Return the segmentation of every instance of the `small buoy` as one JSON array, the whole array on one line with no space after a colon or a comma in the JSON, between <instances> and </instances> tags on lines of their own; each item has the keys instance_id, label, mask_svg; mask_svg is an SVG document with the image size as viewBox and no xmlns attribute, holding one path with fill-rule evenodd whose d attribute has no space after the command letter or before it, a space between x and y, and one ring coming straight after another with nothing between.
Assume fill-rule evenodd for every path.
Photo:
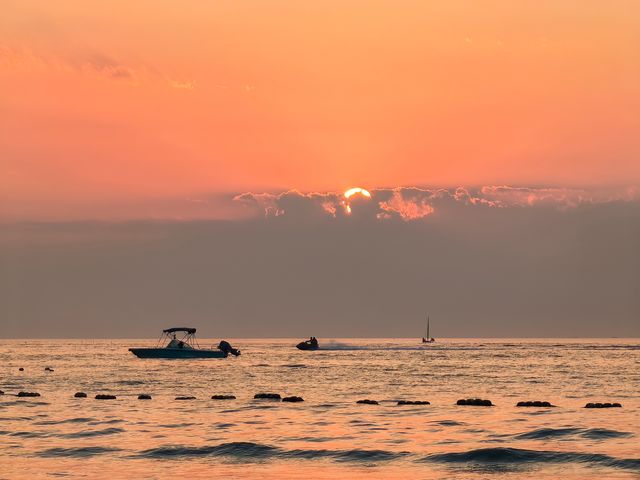
<instances>
[{"instance_id":1,"label":"small buoy","mask_svg":"<svg viewBox=\"0 0 640 480\"><path fill-rule=\"evenodd\" d=\"M227 400L236 399L236 396L232 395L213 395L212 394L211 399L218 400Z\"/></svg>"},{"instance_id":2,"label":"small buoy","mask_svg":"<svg viewBox=\"0 0 640 480\"><path fill-rule=\"evenodd\" d=\"M403 405L430 405L430 402L428 401L415 401L401 400L397 402L397 404L398 406Z\"/></svg>"},{"instance_id":3,"label":"small buoy","mask_svg":"<svg viewBox=\"0 0 640 480\"><path fill-rule=\"evenodd\" d=\"M147 394L141 394L136 397L140 400L150 400L152 399L151 395Z\"/></svg>"},{"instance_id":4,"label":"small buoy","mask_svg":"<svg viewBox=\"0 0 640 480\"><path fill-rule=\"evenodd\" d=\"M95 399L100 400L115 400L116 398L116 396L115 395L105 394L99 394L95 396Z\"/></svg>"},{"instance_id":5,"label":"small buoy","mask_svg":"<svg viewBox=\"0 0 640 480\"><path fill-rule=\"evenodd\" d=\"M179 396L174 398L176 399L174 400L194 400L197 398L194 396Z\"/></svg>"},{"instance_id":6,"label":"small buoy","mask_svg":"<svg viewBox=\"0 0 640 480\"><path fill-rule=\"evenodd\" d=\"M378 405L379 403L378 401L374 400L366 399L362 399L364 400L359 400L355 403L359 404Z\"/></svg>"},{"instance_id":7,"label":"small buoy","mask_svg":"<svg viewBox=\"0 0 640 480\"><path fill-rule=\"evenodd\" d=\"M519 401L516 406L519 407L555 407L550 402L546 401Z\"/></svg>"},{"instance_id":8,"label":"small buoy","mask_svg":"<svg viewBox=\"0 0 640 480\"><path fill-rule=\"evenodd\" d=\"M274 393L259 393L254 395L254 399L267 399L280 400L281 398L280 394Z\"/></svg>"},{"instance_id":9,"label":"small buoy","mask_svg":"<svg viewBox=\"0 0 640 480\"><path fill-rule=\"evenodd\" d=\"M290 397L286 397L282 398L282 402L302 402L305 400L301 397L297 396L288 396Z\"/></svg>"},{"instance_id":10,"label":"small buoy","mask_svg":"<svg viewBox=\"0 0 640 480\"><path fill-rule=\"evenodd\" d=\"M24 368L23 367L19 367L18 371L19 370L20 371L24 371Z\"/></svg>"},{"instance_id":11,"label":"small buoy","mask_svg":"<svg viewBox=\"0 0 640 480\"><path fill-rule=\"evenodd\" d=\"M17 394L17 397L39 397L41 396L40 393L35 392L31 392L21 391Z\"/></svg>"},{"instance_id":12,"label":"small buoy","mask_svg":"<svg viewBox=\"0 0 640 480\"><path fill-rule=\"evenodd\" d=\"M76 398L86 398L87 396L87 394L83 392L76 392L74 396Z\"/></svg>"},{"instance_id":13,"label":"small buoy","mask_svg":"<svg viewBox=\"0 0 640 480\"><path fill-rule=\"evenodd\" d=\"M623 406L619 403L587 403L584 408L619 408Z\"/></svg>"},{"instance_id":14,"label":"small buoy","mask_svg":"<svg viewBox=\"0 0 640 480\"><path fill-rule=\"evenodd\" d=\"M476 398L477 399L462 399L458 400L456 404L459 405L482 406L493 406L492 402L489 400L480 399Z\"/></svg>"}]
</instances>

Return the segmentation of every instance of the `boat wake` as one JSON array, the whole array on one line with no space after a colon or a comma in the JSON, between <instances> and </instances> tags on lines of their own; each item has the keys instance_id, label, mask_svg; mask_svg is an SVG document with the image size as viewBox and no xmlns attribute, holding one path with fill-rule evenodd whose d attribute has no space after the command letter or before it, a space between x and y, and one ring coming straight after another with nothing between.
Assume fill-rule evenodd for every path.
<instances>
[{"instance_id":1,"label":"boat wake","mask_svg":"<svg viewBox=\"0 0 640 480\"><path fill-rule=\"evenodd\" d=\"M337 342L329 342L321 345L317 350L324 351L418 351L427 350L433 348L432 346L406 346L384 345L355 345Z\"/></svg>"}]
</instances>

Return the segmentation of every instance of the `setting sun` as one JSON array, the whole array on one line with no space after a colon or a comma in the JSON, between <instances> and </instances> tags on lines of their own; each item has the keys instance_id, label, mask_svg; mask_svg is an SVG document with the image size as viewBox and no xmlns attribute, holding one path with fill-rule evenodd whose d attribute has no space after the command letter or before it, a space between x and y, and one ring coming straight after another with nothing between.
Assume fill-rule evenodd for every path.
<instances>
[{"instance_id":1,"label":"setting sun","mask_svg":"<svg viewBox=\"0 0 640 480\"><path fill-rule=\"evenodd\" d=\"M348 199L352 196L356 194L360 194L368 198L372 198L370 192L365 189L358 187L353 187L355 188L351 188L344 192L344 197Z\"/></svg>"}]
</instances>

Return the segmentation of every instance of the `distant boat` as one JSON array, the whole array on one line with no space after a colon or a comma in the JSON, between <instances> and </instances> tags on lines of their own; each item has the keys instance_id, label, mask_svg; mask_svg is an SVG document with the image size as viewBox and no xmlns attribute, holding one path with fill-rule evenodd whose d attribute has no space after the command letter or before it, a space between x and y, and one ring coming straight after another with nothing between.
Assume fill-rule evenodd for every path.
<instances>
[{"instance_id":1,"label":"distant boat","mask_svg":"<svg viewBox=\"0 0 640 480\"><path fill-rule=\"evenodd\" d=\"M430 320L428 315L427 320L427 330L426 337L423 337L422 339L422 343L434 343L435 341L436 340L432 337L430 337Z\"/></svg>"},{"instance_id":2,"label":"distant boat","mask_svg":"<svg viewBox=\"0 0 640 480\"><path fill-rule=\"evenodd\" d=\"M301 350L317 350L319 349L319 345L317 340L315 337L311 337L309 340L303 341L297 344L296 347L297 348Z\"/></svg>"},{"instance_id":3,"label":"distant boat","mask_svg":"<svg viewBox=\"0 0 640 480\"><path fill-rule=\"evenodd\" d=\"M226 358L230 354L237 356L240 355L240 351L234 348L226 341L221 341L218 346L217 350L200 348L195 337L196 329L188 327L174 327L164 330L158 342L158 346L154 348L130 348L129 351L140 358L157 358L174 359L197 358ZM161 344L168 339L168 343L162 348ZM176 333L182 333L182 337L178 339Z\"/></svg>"}]
</instances>

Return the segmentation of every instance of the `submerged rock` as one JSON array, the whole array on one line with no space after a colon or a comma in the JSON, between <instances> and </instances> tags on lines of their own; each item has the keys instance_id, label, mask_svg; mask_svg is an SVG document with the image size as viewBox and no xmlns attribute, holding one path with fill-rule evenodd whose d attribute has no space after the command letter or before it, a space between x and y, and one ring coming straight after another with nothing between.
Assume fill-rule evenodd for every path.
<instances>
[{"instance_id":1,"label":"submerged rock","mask_svg":"<svg viewBox=\"0 0 640 480\"><path fill-rule=\"evenodd\" d=\"M31 392L21 391L17 394L17 397L39 397L41 396L40 393L35 392Z\"/></svg>"},{"instance_id":2,"label":"submerged rock","mask_svg":"<svg viewBox=\"0 0 640 480\"><path fill-rule=\"evenodd\" d=\"M493 406L492 402L489 400L481 399L478 398L474 399L462 399L458 400L456 404L459 405L482 406Z\"/></svg>"},{"instance_id":3,"label":"submerged rock","mask_svg":"<svg viewBox=\"0 0 640 480\"><path fill-rule=\"evenodd\" d=\"M74 395L75 398L86 398L87 396L88 395L84 392L76 392Z\"/></svg>"},{"instance_id":4,"label":"submerged rock","mask_svg":"<svg viewBox=\"0 0 640 480\"><path fill-rule=\"evenodd\" d=\"M288 396L290 397L286 397L282 398L282 402L302 402L305 400L301 397L297 396Z\"/></svg>"},{"instance_id":5,"label":"submerged rock","mask_svg":"<svg viewBox=\"0 0 640 480\"><path fill-rule=\"evenodd\" d=\"M179 396L174 398L176 399L174 400L194 400L197 398L194 396Z\"/></svg>"},{"instance_id":6,"label":"submerged rock","mask_svg":"<svg viewBox=\"0 0 640 480\"><path fill-rule=\"evenodd\" d=\"M516 406L519 407L555 407L550 402L546 401L519 401Z\"/></svg>"},{"instance_id":7,"label":"submerged rock","mask_svg":"<svg viewBox=\"0 0 640 480\"><path fill-rule=\"evenodd\" d=\"M379 403L378 401L374 400L366 399L362 399L364 400L359 400L355 403L359 404L378 405Z\"/></svg>"},{"instance_id":8,"label":"submerged rock","mask_svg":"<svg viewBox=\"0 0 640 480\"><path fill-rule=\"evenodd\" d=\"M140 400L150 400L152 399L151 395L147 394L141 394L136 397Z\"/></svg>"},{"instance_id":9,"label":"submerged rock","mask_svg":"<svg viewBox=\"0 0 640 480\"><path fill-rule=\"evenodd\" d=\"M254 395L254 399L267 399L280 400L281 398L280 394L274 393L259 393Z\"/></svg>"},{"instance_id":10,"label":"submerged rock","mask_svg":"<svg viewBox=\"0 0 640 480\"><path fill-rule=\"evenodd\" d=\"M115 400L116 398L116 396L115 395L105 394L99 394L95 396L95 399L100 400Z\"/></svg>"},{"instance_id":11,"label":"submerged rock","mask_svg":"<svg viewBox=\"0 0 640 480\"><path fill-rule=\"evenodd\" d=\"M584 408L619 408L623 406L619 403L587 403Z\"/></svg>"},{"instance_id":12,"label":"submerged rock","mask_svg":"<svg viewBox=\"0 0 640 480\"><path fill-rule=\"evenodd\" d=\"M398 407L399 406L404 405L430 405L430 402L428 401L415 401L405 400L401 400L397 402Z\"/></svg>"},{"instance_id":13,"label":"submerged rock","mask_svg":"<svg viewBox=\"0 0 640 480\"><path fill-rule=\"evenodd\" d=\"M227 400L236 399L236 396L232 395L213 395L212 394L211 399L218 400Z\"/></svg>"}]
</instances>

